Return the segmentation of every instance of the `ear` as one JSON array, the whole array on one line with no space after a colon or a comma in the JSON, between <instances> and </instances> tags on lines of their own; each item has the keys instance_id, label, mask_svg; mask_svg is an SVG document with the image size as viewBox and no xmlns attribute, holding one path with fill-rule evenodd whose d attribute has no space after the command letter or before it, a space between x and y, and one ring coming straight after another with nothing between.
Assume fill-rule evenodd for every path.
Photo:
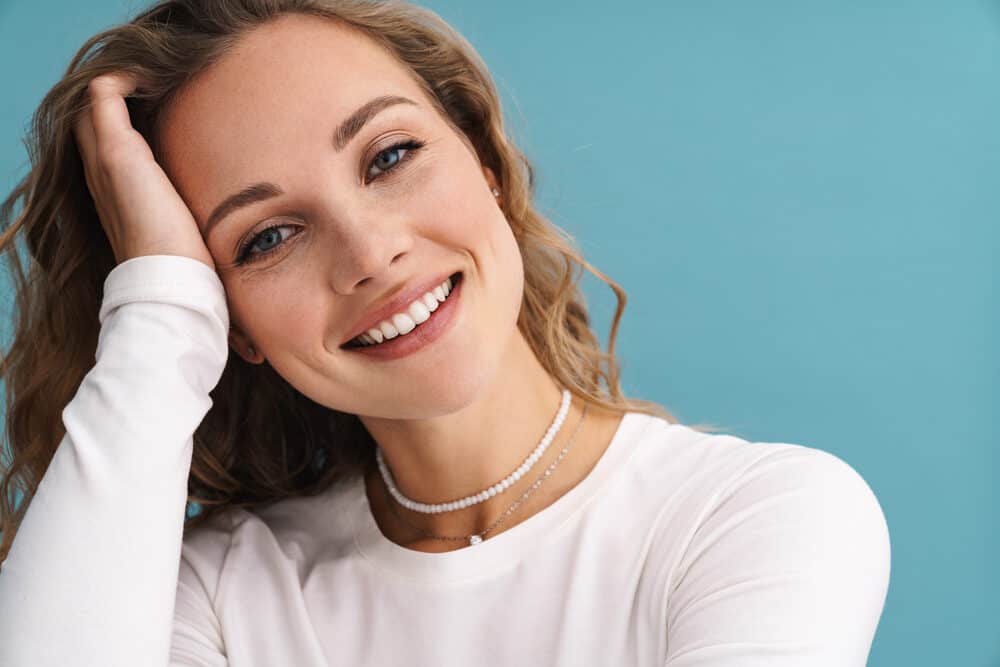
<instances>
[{"instance_id":1,"label":"ear","mask_svg":"<svg viewBox=\"0 0 1000 667\"><path fill-rule=\"evenodd\" d=\"M494 173L490 168L486 166L482 166L482 170L485 178L490 188L493 189L499 190L500 186L498 181ZM499 197L497 197L498 201L499 204Z\"/></svg>"},{"instance_id":2,"label":"ear","mask_svg":"<svg viewBox=\"0 0 1000 667\"><path fill-rule=\"evenodd\" d=\"M253 364L259 363L263 360L260 352L252 343L247 335L240 329L234 325L230 327L228 340L231 347L247 362Z\"/></svg>"}]
</instances>

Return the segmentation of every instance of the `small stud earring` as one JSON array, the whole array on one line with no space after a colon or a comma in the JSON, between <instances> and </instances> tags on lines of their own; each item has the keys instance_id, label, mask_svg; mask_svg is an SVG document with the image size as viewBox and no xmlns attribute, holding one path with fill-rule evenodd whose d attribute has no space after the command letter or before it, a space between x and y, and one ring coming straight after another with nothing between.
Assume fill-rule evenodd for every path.
<instances>
[{"instance_id":1,"label":"small stud earring","mask_svg":"<svg viewBox=\"0 0 1000 667\"><path fill-rule=\"evenodd\" d=\"M495 189L497 188L492 188L492 194L496 197L498 197L500 194L499 190Z\"/></svg>"},{"instance_id":2,"label":"small stud earring","mask_svg":"<svg viewBox=\"0 0 1000 667\"><path fill-rule=\"evenodd\" d=\"M248 355L251 356L255 356L255 351L253 347L252 346L248 346Z\"/></svg>"}]
</instances>

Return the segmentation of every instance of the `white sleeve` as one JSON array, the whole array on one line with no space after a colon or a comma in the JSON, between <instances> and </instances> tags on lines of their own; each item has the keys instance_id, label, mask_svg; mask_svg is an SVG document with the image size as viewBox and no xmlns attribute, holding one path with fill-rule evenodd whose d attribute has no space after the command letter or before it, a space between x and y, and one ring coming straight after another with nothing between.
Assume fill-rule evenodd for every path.
<instances>
[{"instance_id":1,"label":"white sleeve","mask_svg":"<svg viewBox=\"0 0 1000 667\"><path fill-rule=\"evenodd\" d=\"M42 667L73 665L124 667L167 665L170 652L194 431L212 405L209 393L218 383L227 359L228 314L222 282L213 269L193 258L170 255L150 255L130 259L116 266L107 276L99 318L101 324L94 365L61 415L66 431L30 503L0 574L0 665Z\"/></svg>"},{"instance_id":2,"label":"white sleeve","mask_svg":"<svg viewBox=\"0 0 1000 667\"><path fill-rule=\"evenodd\" d=\"M797 446L759 460L717 499L697 529L668 590L666 667L864 667L887 594L890 571L890 543L887 523L877 499L865 480L843 460L824 450Z\"/></svg>"}]
</instances>

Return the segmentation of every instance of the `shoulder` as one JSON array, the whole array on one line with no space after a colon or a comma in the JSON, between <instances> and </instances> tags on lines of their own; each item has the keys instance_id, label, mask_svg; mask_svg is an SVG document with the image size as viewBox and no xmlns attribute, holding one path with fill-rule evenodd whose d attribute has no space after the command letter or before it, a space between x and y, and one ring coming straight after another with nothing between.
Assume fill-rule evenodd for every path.
<instances>
[{"instance_id":1,"label":"shoulder","mask_svg":"<svg viewBox=\"0 0 1000 667\"><path fill-rule=\"evenodd\" d=\"M710 548L708 534L726 535L722 543L734 553L746 548L745 556L756 554L761 558L783 557L771 552L777 548L805 563L826 567L833 558L848 566L847 559L887 582L890 557L889 529L882 507L869 483L853 466L832 452L799 444L744 441L724 445L743 452L736 465L724 468L726 475L717 475L699 514L697 531L689 548L688 557L693 559L703 549Z\"/></svg>"},{"instance_id":2,"label":"shoulder","mask_svg":"<svg viewBox=\"0 0 1000 667\"><path fill-rule=\"evenodd\" d=\"M746 567L768 567L807 568L836 570L838 561L846 573L851 565L882 590L888 581L891 552L888 523L875 492L860 472L841 457L829 451L796 443L755 441L728 434L701 432L687 426L649 417L635 445L626 474L629 490L640 493L653 514L653 551L659 555L664 577L675 587L694 569L715 568L719 577L734 572L733 560L738 560Z\"/></svg>"},{"instance_id":3,"label":"shoulder","mask_svg":"<svg viewBox=\"0 0 1000 667\"><path fill-rule=\"evenodd\" d=\"M332 544L350 540L350 515L346 508L350 501L351 484L339 484L315 496L289 498L264 507L251 509L229 508L185 533L182 548L182 575L197 575L213 598L219 595L219 588L226 588L228 579L271 570L281 562L295 568L297 563L309 560L316 551L330 548Z\"/></svg>"},{"instance_id":4,"label":"shoulder","mask_svg":"<svg viewBox=\"0 0 1000 667\"><path fill-rule=\"evenodd\" d=\"M795 443L754 441L727 434L708 434L657 419L646 430L628 471L633 480L647 480L646 487L658 491L650 557L657 589L663 594L659 615L668 631L671 656L714 650L735 657L749 641L779 664L862 664L886 599L890 573L891 551L888 524L874 490L856 468L832 452Z\"/></svg>"},{"instance_id":5,"label":"shoulder","mask_svg":"<svg viewBox=\"0 0 1000 667\"><path fill-rule=\"evenodd\" d=\"M705 433L682 424L674 424L660 418L641 415L630 468L633 475L639 471L660 481L660 487L669 493L685 492L702 503L702 514L723 512L768 498L793 495L813 505L813 511L837 512L843 514L862 513L885 524L881 507L872 488L859 471L839 456L826 450L790 442L756 441L725 433Z\"/></svg>"},{"instance_id":6,"label":"shoulder","mask_svg":"<svg viewBox=\"0 0 1000 667\"><path fill-rule=\"evenodd\" d=\"M711 516L717 522L727 517L739 521L754 516L767 517L768 524L801 531L819 538L832 536L838 526L853 531L855 538L864 538L864 542L854 542L857 547L869 546L880 551L888 549L888 527L880 503L868 482L857 469L839 456L829 451L797 443L747 440L736 436L712 434L700 444L705 451L691 454L703 463L702 479L714 482L706 487L712 491L704 497L702 520L708 522Z\"/></svg>"}]
</instances>

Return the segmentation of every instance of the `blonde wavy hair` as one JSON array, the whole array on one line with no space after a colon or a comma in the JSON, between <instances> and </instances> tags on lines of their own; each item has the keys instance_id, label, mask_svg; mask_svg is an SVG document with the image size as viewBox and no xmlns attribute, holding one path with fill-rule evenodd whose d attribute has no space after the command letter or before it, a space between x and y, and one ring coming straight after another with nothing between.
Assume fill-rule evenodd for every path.
<instances>
[{"instance_id":1,"label":"blonde wavy hair","mask_svg":"<svg viewBox=\"0 0 1000 667\"><path fill-rule=\"evenodd\" d=\"M34 115L26 141L32 168L0 206L0 248L7 256L16 298L15 336L0 362L0 377L6 384L6 439L11 453L0 483L0 564L5 559L23 514L65 432L60 415L95 362L103 282L116 263L85 181L82 163L72 133L73 122L87 103L87 85L97 75L125 69L138 75L142 85L127 101L133 125L158 153L157 128L160 112L186 82L225 53L244 33L288 11L328 18L363 32L394 55L412 73L444 118L471 140L483 164L492 168L501 185L502 206L523 256L525 280L523 302L517 325L546 370L578 399L616 412L638 411L678 422L664 407L650 401L625 398L619 385L620 366L613 349L627 297L620 286L586 262L570 237L535 210L533 165L505 134L498 93L486 67L471 44L433 12L401 1L341 0L164 0L150 6L131 21L96 34L79 49L61 80L47 93ZM195 432L187 501L201 507L184 525L187 531L227 507L256 507L286 498L320 493L336 481L364 472L374 459L374 442L356 415L331 410L302 395L266 364L248 364L231 350L222 378L211 393L212 407ZM578 283L584 267L611 287L618 299L606 354L599 348ZM20 231L27 245L27 272L14 243ZM693 430L708 431L717 427L692 425ZM24 205L15 219L13 212L18 202ZM13 494L24 493L19 508Z\"/></svg>"}]
</instances>

